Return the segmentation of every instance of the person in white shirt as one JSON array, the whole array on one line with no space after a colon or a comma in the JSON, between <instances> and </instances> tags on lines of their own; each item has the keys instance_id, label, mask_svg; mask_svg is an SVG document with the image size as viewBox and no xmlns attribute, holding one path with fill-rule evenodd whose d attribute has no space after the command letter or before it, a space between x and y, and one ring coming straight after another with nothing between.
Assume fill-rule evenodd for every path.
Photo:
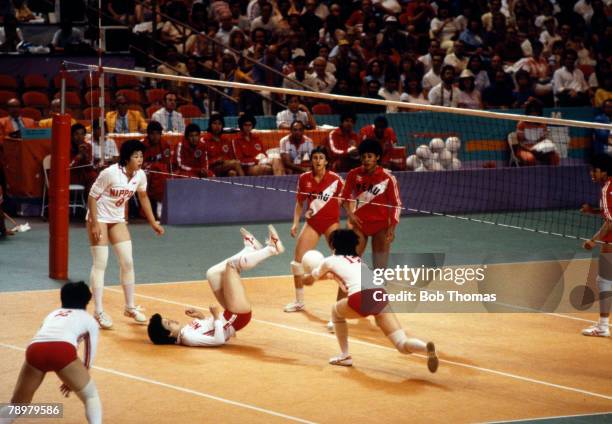
<instances>
[{"instance_id":1,"label":"person in white shirt","mask_svg":"<svg viewBox=\"0 0 612 424\"><path fill-rule=\"evenodd\" d=\"M84 404L88 423L102 423L102 407L96 386L89 373L97 348L99 330L96 321L85 311L92 296L88 287L83 281L74 283L65 283L60 290L61 307L48 314L43 323L26 350L24 362L10 402L12 404L29 404L48 372L54 372L62 382L60 390L65 397L73 391ZM10 404L0 408L0 423L11 423L17 416L11 415ZM80 341L85 343L83 363L79 360L77 352Z\"/></svg>"},{"instance_id":2,"label":"person in white shirt","mask_svg":"<svg viewBox=\"0 0 612 424\"><path fill-rule=\"evenodd\" d=\"M590 25L591 19L594 13L591 0L580 0L575 3L573 10L578 14L581 15L587 25Z\"/></svg>"},{"instance_id":3,"label":"person in white shirt","mask_svg":"<svg viewBox=\"0 0 612 424\"><path fill-rule=\"evenodd\" d=\"M164 95L164 107L158 110L152 115L151 120L159 122L162 126L164 132L184 133L185 129L185 122L181 113L176 110L177 102L177 97L176 93L169 91Z\"/></svg>"},{"instance_id":4,"label":"person in white shirt","mask_svg":"<svg viewBox=\"0 0 612 424\"><path fill-rule=\"evenodd\" d=\"M165 318L158 314L153 315L148 325L148 335L151 342L157 345L172 344L200 347L209 347L223 345L250 322L252 314L251 309L251 304L247 297L240 276L240 272L252 269L265 260L274 255L279 255L284 252L284 248L274 227L270 225L268 228L269 232L265 247L250 233L244 228L239 229L243 238L244 248L238 253L208 269L207 274L207 280L218 302L225 309L222 315L217 306L211 305L209 309L212 317L206 317L203 312L193 308L186 309L185 314L193 319L188 325L181 325L178 321Z\"/></svg>"},{"instance_id":5,"label":"person in white shirt","mask_svg":"<svg viewBox=\"0 0 612 424\"><path fill-rule=\"evenodd\" d=\"M455 70L453 66L449 65L442 66L441 75L441 82L431 89L428 94L428 99L430 104L451 107L458 107L459 89L453 85L455 77Z\"/></svg>"},{"instance_id":6,"label":"person in white shirt","mask_svg":"<svg viewBox=\"0 0 612 424\"><path fill-rule=\"evenodd\" d=\"M452 65L455 69L456 73L461 73L467 66L469 58L465 53L465 46L462 40L458 40L454 42L453 48L453 52L446 55L443 64L446 65Z\"/></svg>"},{"instance_id":7,"label":"person in white shirt","mask_svg":"<svg viewBox=\"0 0 612 424\"><path fill-rule=\"evenodd\" d=\"M289 129L294 121L300 121L308 129L312 129L316 128L316 123L312 115L306 106L300 103L300 99L299 96L293 95L288 95L286 99L287 101L288 109L279 112L276 116L277 129Z\"/></svg>"},{"instance_id":8,"label":"person in white shirt","mask_svg":"<svg viewBox=\"0 0 612 424\"><path fill-rule=\"evenodd\" d=\"M441 69L443 61L443 57L442 53L437 53L433 54L432 59L432 68L423 76L422 81L422 86L425 94L427 95L432 88L437 85L441 82Z\"/></svg>"},{"instance_id":9,"label":"person in white shirt","mask_svg":"<svg viewBox=\"0 0 612 424\"><path fill-rule=\"evenodd\" d=\"M430 45L427 54L422 56L418 57L417 61L422 62L424 71L426 73L430 71L432 67L432 61L433 55L439 52L440 48L440 42L436 39L430 40Z\"/></svg>"},{"instance_id":10,"label":"person in white shirt","mask_svg":"<svg viewBox=\"0 0 612 424\"><path fill-rule=\"evenodd\" d=\"M433 342L425 342L419 339L407 336L395 314L389 309L385 289L375 282L373 273L357 254L356 250L359 243L359 237L352 229L340 229L334 231L330 236L329 243L334 255L323 259L314 269L304 271L311 271L310 275L304 274L303 281L305 285L311 285L318 280L331 279L336 281L341 289L346 293L347 297L337 301L332 308L332 319L337 340L341 350L340 354L329 359L330 365L352 366L352 358L349 351L347 319L360 319L373 316L376 324L393 344L400 353L407 354L417 352L427 355L427 364L429 371L433 373L437 371L439 362Z\"/></svg>"},{"instance_id":11,"label":"person in white shirt","mask_svg":"<svg viewBox=\"0 0 612 424\"><path fill-rule=\"evenodd\" d=\"M116 146L116 141L110 138L105 138L103 147L100 142L101 133L99 119L94 119L92 126L92 133L86 135L85 141L91 143L93 152L94 163L98 166L103 156L105 164L118 162L119 156L119 152ZM102 155L102 148L104 152Z\"/></svg>"},{"instance_id":12,"label":"person in white shirt","mask_svg":"<svg viewBox=\"0 0 612 424\"><path fill-rule=\"evenodd\" d=\"M295 120L290 127L290 134L284 137L280 141L280 147L281 164L284 174L301 174L308 171L308 165L311 159L311 153L314 147L313 141L308 137L304 135L304 126L301 121Z\"/></svg>"},{"instance_id":13,"label":"person in white shirt","mask_svg":"<svg viewBox=\"0 0 612 424\"><path fill-rule=\"evenodd\" d=\"M336 83L336 79L333 74L326 72L327 60L322 57L317 57L313 62L314 73L311 74L312 77L311 82L311 87L314 91L326 93L330 93L334 87Z\"/></svg>"},{"instance_id":14,"label":"person in white shirt","mask_svg":"<svg viewBox=\"0 0 612 424\"><path fill-rule=\"evenodd\" d=\"M400 101L401 94L398 89L399 87L399 79L394 75L388 75L385 79L384 86L379 90L378 95L384 99L390 101ZM394 113L398 112L398 106L386 106L386 113Z\"/></svg>"},{"instance_id":15,"label":"person in white shirt","mask_svg":"<svg viewBox=\"0 0 612 424\"><path fill-rule=\"evenodd\" d=\"M556 70L553 75L553 91L557 99L560 106L585 106L590 104L588 93L588 85L581 70L575 67L577 57L577 53L573 50L567 49L563 57L563 62L564 66Z\"/></svg>"},{"instance_id":16,"label":"person in white shirt","mask_svg":"<svg viewBox=\"0 0 612 424\"><path fill-rule=\"evenodd\" d=\"M93 261L90 276L90 284L95 302L95 317L102 329L112 328L112 320L103 308L104 275L108 259L108 247L109 241L117 257L120 269L120 279L125 299L124 315L140 323L146 323L146 317L134 303L135 281L131 238L125 219L127 202L137 192L139 202L148 222L156 234L163 235L165 230L155 219L147 193L147 177L142 169L144 146L139 140L128 140L121 145L119 162L101 171L90 191L88 200L87 227Z\"/></svg>"}]
</instances>

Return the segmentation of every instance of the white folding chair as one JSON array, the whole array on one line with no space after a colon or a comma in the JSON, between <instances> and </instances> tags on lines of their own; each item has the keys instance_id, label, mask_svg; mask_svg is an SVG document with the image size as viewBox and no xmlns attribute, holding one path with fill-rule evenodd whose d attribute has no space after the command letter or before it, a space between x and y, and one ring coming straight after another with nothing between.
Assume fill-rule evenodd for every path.
<instances>
[{"instance_id":1,"label":"white folding chair","mask_svg":"<svg viewBox=\"0 0 612 424\"><path fill-rule=\"evenodd\" d=\"M84 195L85 187L79 184L69 184L69 190L71 194L71 203L68 204L71 209L71 213L74 214L77 208L81 208L86 210L86 204ZM44 181L42 202L41 213L41 217L44 217L45 208L48 208L47 195L49 184L49 180L48 173L51 168L51 155L47 155L43 160L42 166L43 166Z\"/></svg>"}]
</instances>

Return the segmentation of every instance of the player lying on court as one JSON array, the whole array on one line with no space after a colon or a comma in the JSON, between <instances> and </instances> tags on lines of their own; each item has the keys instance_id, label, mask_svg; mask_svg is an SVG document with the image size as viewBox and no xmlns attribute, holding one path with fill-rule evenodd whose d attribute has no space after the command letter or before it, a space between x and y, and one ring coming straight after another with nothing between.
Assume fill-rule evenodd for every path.
<instances>
[{"instance_id":1,"label":"player lying on court","mask_svg":"<svg viewBox=\"0 0 612 424\"><path fill-rule=\"evenodd\" d=\"M88 373L96 352L99 329L97 322L86 311L86 307L93 296L85 282L65 283L61 290L61 299L62 307L53 311L44 319L43 323L26 350L26 357L11 399L11 404L29 404L44 379L47 372L55 372L63 383L59 390L67 397L72 390L85 405L87 421L91 423L102 423L102 408L96 385ZM78 345L82 340L85 344L85 356L82 363L77 356ZM8 417L8 406L0 409L0 417ZM0 418L0 424L10 424L15 418Z\"/></svg>"},{"instance_id":2,"label":"player lying on court","mask_svg":"<svg viewBox=\"0 0 612 424\"><path fill-rule=\"evenodd\" d=\"M583 247L590 251L597 246L597 242L602 242L599 255L597 283L599 291L599 300L600 316L598 322L582 331L584 336L605 337L610 337L609 318L612 307L612 158L606 154L598 154L591 161L591 179L602 186L600 196L600 208L596 209L587 204L582 205L581 212L587 214L601 215L604 221L598 232L589 240L583 243Z\"/></svg>"},{"instance_id":3,"label":"player lying on court","mask_svg":"<svg viewBox=\"0 0 612 424\"><path fill-rule=\"evenodd\" d=\"M265 248L244 227L240 230L243 237L244 247L240 252L208 269L207 274L208 281L219 304L225 309L221 315L217 307L212 305L209 309L212 316L207 318L202 311L192 308L186 309L185 314L193 319L188 325L181 325L178 321L164 318L159 314L154 314L149 321L148 334L151 341L155 344L177 344L189 346L216 346L223 345L241 329L245 327L251 320L251 304L247 297L239 273L253 268L263 261L272 256L280 254L285 250L275 230L270 224L268 237Z\"/></svg>"},{"instance_id":4,"label":"player lying on court","mask_svg":"<svg viewBox=\"0 0 612 424\"><path fill-rule=\"evenodd\" d=\"M310 259L319 252L313 251L307 252L304 257L303 264L306 271L311 271L310 275L305 275L303 279L304 284L309 285L320 279L334 279L349 297L339 300L332 308L332 318L336 335L341 351L340 355L329 359L331 365L352 366L352 358L349 352L347 319L357 319L373 315L377 325L400 353L408 354L418 352L427 354L427 367L433 374L438 368L438 360L433 342L425 342L416 338L409 338L403 330L399 321L394 313L389 308L387 300L383 296L386 290L373 284L373 274L366 264L362 262L356 251L359 241L359 236L351 229L340 229L333 232L330 236L330 242L334 255L326 258L319 254L319 259Z\"/></svg>"}]
</instances>

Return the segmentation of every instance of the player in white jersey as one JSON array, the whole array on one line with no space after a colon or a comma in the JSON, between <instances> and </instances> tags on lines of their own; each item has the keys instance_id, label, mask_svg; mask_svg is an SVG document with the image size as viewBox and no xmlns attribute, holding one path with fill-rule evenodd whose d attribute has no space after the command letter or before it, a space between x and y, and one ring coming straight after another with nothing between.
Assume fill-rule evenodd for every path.
<instances>
[{"instance_id":1,"label":"player in white jersey","mask_svg":"<svg viewBox=\"0 0 612 424\"><path fill-rule=\"evenodd\" d=\"M349 297L339 300L332 308L332 319L337 339L341 349L341 354L328 360L331 365L352 366L352 358L349 352L347 319L357 319L373 315L377 325L400 353L408 354L415 352L426 353L428 359L427 363L429 371L434 372L438 369L438 360L433 342L425 342L416 338L408 338L397 318L388 306L388 302L384 296L386 290L373 284L373 275L370 269L361 260L356 251L359 241L359 236L351 229L341 229L333 232L330 237L330 242L334 255L324 259L318 267L312 270L311 275L304 275L303 282L307 285L313 284L315 280L330 278L337 281L341 289L347 293Z\"/></svg>"},{"instance_id":2,"label":"player in white jersey","mask_svg":"<svg viewBox=\"0 0 612 424\"><path fill-rule=\"evenodd\" d=\"M147 320L141 309L134 304L135 278L134 274L131 237L125 219L125 209L128 200L136 193L141 206L150 225L158 235L164 235L164 229L155 219L147 193L147 183L146 176L142 168L145 146L137 140L128 140L121 145L119 163L112 165L101 172L92 187L89 196L88 203L87 226L93 260L90 279L95 305L95 318L103 329L112 328L112 320L103 308L104 275L108 259L108 243L112 245L120 266L120 282L123 288L125 300L124 315L132 318L139 323L146 323Z\"/></svg>"},{"instance_id":3,"label":"player in white jersey","mask_svg":"<svg viewBox=\"0 0 612 424\"><path fill-rule=\"evenodd\" d=\"M223 315L218 308L212 304L209 308L212 317L206 317L203 312L193 308L186 309L185 314L193 319L188 325L181 325L178 321L164 318L159 314L154 314L149 321L148 334L151 341L155 344L176 344L190 346L206 347L223 345L241 329L245 327L251 320L251 304L246 295L240 276L240 272L251 269L270 256L282 254L284 248L274 228L269 225L269 234L265 248L246 230L241 227L241 232L243 237L244 247L240 252L208 269L207 274L208 281L217 300L224 309Z\"/></svg>"},{"instance_id":4,"label":"player in white jersey","mask_svg":"<svg viewBox=\"0 0 612 424\"><path fill-rule=\"evenodd\" d=\"M84 282L77 283L66 283L61 290L62 307L48 314L39 330L30 343L26 351L26 359L23 365L11 399L11 404L29 404L47 372L55 372L63 383L59 390L67 397L70 392L74 392L85 405L87 419L89 423L102 423L102 407L95 383L90 377L88 370L91 366L96 352L99 329L96 322L85 310L92 296L90 290ZM9 418L10 406L0 407L0 424L10 424L16 417ZM85 356L82 363L78 358L77 353L78 345L83 340L85 344Z\"/></svg>"}]
</instances>

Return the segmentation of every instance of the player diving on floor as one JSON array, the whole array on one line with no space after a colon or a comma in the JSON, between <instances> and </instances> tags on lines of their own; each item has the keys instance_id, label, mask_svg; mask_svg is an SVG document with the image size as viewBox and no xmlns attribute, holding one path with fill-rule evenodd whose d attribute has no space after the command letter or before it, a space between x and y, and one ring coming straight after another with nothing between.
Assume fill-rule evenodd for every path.
<instances>
[{"instance_id":1,"label":"player diving on floor","mask_svg":"<svg viewBox=\"0 0 612 424\"><path fill-rule=\"evenodd\" d=\"M148 334L151 341L155 344L176 344L188 346L219 346L224 344L251 321L251 304L247 297L240 276L240 272L252 269L267 258L283 253L284 248L274 227L270 225L265 247L250 233L244 228L239 229L243 238L244 248L236 254L209 268L206 274L211 288L218 302L225 311L220 312L219 307L212 305L209 309L211 316L207 317L203 312L194 308L185 309L185 314L193 319L190 323L183 325L178 321L163 317L159 314L154 314L151 318L148 325Z\"/></svg>"}]
</instances>

